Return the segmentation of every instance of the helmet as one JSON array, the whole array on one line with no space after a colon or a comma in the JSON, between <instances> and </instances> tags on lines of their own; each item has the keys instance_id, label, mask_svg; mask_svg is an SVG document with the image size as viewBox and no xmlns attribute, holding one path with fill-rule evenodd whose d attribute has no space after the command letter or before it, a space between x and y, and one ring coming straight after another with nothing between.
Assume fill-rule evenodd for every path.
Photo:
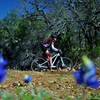
<instances>
[{"instance_id":1,"label":"helmet","mask_svg":"<svg viewBox=\"0 0 100 100\"><path fill-rule=\"evenodd\" d=\"M57 35L55 34L51 34L51 38L57 38Z\"/></svg>"}]
</instances>

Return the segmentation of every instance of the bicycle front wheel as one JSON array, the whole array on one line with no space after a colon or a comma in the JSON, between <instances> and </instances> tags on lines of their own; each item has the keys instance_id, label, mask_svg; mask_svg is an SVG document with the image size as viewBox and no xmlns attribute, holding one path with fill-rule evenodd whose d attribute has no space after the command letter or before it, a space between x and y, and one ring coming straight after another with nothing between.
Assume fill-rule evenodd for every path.
<instances>
[{"instance_id":1,"label":"bicycle front wheel","mask_svg":"<svg viewBox=\"0 0 100 100\"><path fill-rule=\"evenodd\" d=\"M71 59L66 57L62 57L62 62L61 60L62 64L63 65L60 64L62 68L67 68L67 69L71 70L73 65L73 63ZM71 69L69 69L69 68L70 68Z\"/></svg>"}]
</instances>

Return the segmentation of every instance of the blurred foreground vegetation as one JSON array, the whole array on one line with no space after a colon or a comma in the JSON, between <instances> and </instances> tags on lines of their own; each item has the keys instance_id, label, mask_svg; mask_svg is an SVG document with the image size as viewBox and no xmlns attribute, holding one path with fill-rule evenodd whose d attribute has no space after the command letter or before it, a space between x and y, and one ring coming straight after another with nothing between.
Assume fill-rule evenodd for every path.
<instances>
[{"instance_id":1,"label":"blurred foreground vegetation","mask_svg":"<svg viewBox=\"0 0 100 100\"><path fill-rule=\"evenodd\" d=\"M5 84L0 85L0 99L3 100L83 100L84 96L88 97L87 98L86 100L100 100L100 89L96 90L88 88L87 89L81 86L77 85L73 77L72 72L66 72L64 71L60 72L54 71L56 72L43 72L45 73L40 72L24 71L18 71L10 70L8 74L8 79ZM31 84L27 84L23 82L23 78L26 74L30 75L34 78L33 79ZM83 89L85 89L85 95L83 95ZM99 73L98 77L100 75Z\"/></svg>"},{"instance_id":2,"label":"blurred foreground vegetation","mask_svg":"<svg viewBox=\"0 0 100 100\"><path fill-rule=\"evenodd\" d=\"M16 92L14 94L10 93L8 92L10 91L4 91L0 93L0 98L2 98L2 100L15 100L13 99L18 100L61 100L63 99L57 98L53 95L45 90L41 89L38 91L33 90L35 89L30 90L32 91L30 92L25 89L21 88L16 88ZM87 100L100 100L100 93L96 94L92 94L87 96ZM83 100L83 96L82 95L77 97L69 96L68 96L64 99L62 100Z\"/></svg>"}]
</instances>

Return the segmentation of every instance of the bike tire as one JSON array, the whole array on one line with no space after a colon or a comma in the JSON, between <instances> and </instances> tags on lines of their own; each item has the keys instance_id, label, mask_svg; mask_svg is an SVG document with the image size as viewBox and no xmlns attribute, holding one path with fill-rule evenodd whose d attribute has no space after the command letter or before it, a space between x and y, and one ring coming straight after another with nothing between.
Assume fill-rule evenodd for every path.
<instances>
[{"instance_id":1,"label":"bike tire","mask_svg":"<svg viewBox=\"0 0 100 100\"><path fill-rule=\"evenodd\" d=\"M61 61L58 61L57 65L58 67L63 69L63 68L67 68L68 70L71 70L73 66L73 63L72 60L69 58L68 57L62 57L62 59L64 63L64 66L63 67ZM69 69L68 68L69 68Z\"/></svg>"},{"instance_id":2,"label":"bike tire","mask_svg":"<svg viewBox=\"0 0 100 100\"><path fill-rule=\"evenodd\" d=\"M43 68L39 66L41 64L45 62L45 61L47 61L42 58L37 58L33 60L31 64L31 70L34 71L39 71L43 70ZM45 66L48 66L46 62Z\"/></svg>"}]
</instances>

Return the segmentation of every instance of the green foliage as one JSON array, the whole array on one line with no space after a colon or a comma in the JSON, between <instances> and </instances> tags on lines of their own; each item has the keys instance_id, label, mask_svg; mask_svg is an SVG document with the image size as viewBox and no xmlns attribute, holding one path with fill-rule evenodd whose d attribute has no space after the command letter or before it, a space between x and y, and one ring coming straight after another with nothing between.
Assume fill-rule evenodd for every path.
<instances>
[{"instance_id":1,"label":"green foliage","mask_svg":"<svg viewBox=\"0 0 100 100\"><path fill-rule=\"evenodd\" d=\"M0 47L1 45L0 51L2 51L6 52L4 48L8 48L13 52L14 58L10 59L12 66L16 66L14 64L15 62L18 66L23 65L22 62L24 63L24 57L26 60L27 56L25 58L24 54L25 56L28 49L28 53L34 53L38 55L41 55L40 42L44 40L43 39L48 37L51 34L57 32L61 33L60 39L58 41L58 47L61 48L65 55L71 57L75 62L75 59L81 57L81 55L85 53L85 54L97 57L100 55L100 37L99 33L100 29L100 22L99 24L100 16L99 7L100 1L98 0L88 0L87 2L84 0L83 1L77 0L75 2L72 0L67 0L65 3L65 0L55 0L51 1L47 0L48 1L42 0L30 0L24 0L21 5L25 7L24 8L25 12L24 12L23 16L19 16L19 14L16 10L9 13L7 17L4 19L0 21ZM27 66L29 63L30 65L31 59L30 61L31 58L29 57ZM30 7L35 10L30 11L28 7Z\"/></svg>"},{"instance_id":2,"label":"green foliage","mask_svg":"<svg viewBox=\"0 0 100 100\"><path fill-rule=\"evenodd\" d=\"M98 93L96 94L92 94L90 95L88 100L99 100L100 98L100 94Z\"/></svg>"},{"instance_id":3,"label":"green foliage","mask_svg":"<svg viewBox=\"0 0 100 100\"><path fill-rule=\"evenodd\" d=\"M92 94L88 95L86 100L99 100L100 98L100 94L98 93L96 94ZM75 100L83 100L83 96L82 95L77 97L76 98Z\"/></svg>"},{"instance_id":4,"label":"green foliage","mask_svg":"<svg viewBox=\"0 0 100 100\"><path fill-rule=\"evenodd\" d=\"M14 100L12 99L19 100L51 100L55 97L51 97L53 96L48 92L46 90L40 89L38 91L33 89L30 91L26 90L23 88L16 88L16 92L13 94L12 94L8 92L2 92L0 95L0 96L2 99L3 100Z\"/></svg>"},{"instance_id":5,"label":"green foliage","mask_svg":"<svg viewBox=\"0 0 100 100\"><path fill-rule=\"evenodd\" d=\"M43 31L46 27L46 23L45 25L44 21L40 20L36 20L32 23L34 23L33 27L37 30L40 31L38 30Z\"/></svg>"},{"instance_id":6,"label":"green foliage","mask_svg":"<svg viewBox=\"0 0 100 100\"><path fill-rule=\"evenodd\" d=\"M99 46L97 47L92 50L93 54L97 55L95 56L100 56L100 47Z\"/></svg>"},{"instance_id":7,"label":"green foliage","mask_svg":"<svg viewBox=\"0 0 100 100\"><path fill-rule=\"evenodd\" d=\"M0 95L0 96L2 99L3 100L13 100L13 99L17 100L15 95L8 92L2 92Z\"/></svg>"},{"instance_id":8,"label":"green foliage","mask_svg":"<svg viewBox=\"0 0 100 100\"><path fill-rule=\"evenodd\" d=\"M43 89L36 90L31 88L31 90L30 91L24 88L16 88L16 91L12 93L9 93L9 91L4 92L6 91L0 92L0 96L2 99L3 100L15 100L13 99L18 100L60 100L60 98L57 98L53 95L47 91ZM100 93L94 94L96 93L91 93L93 94L87 94L87 100L99 100L100 98ZM77 97L68 95L65 99L64 97L64 100L83 100L83 96L82 95L78 96Z\"/></svg>"}]
</instances>

